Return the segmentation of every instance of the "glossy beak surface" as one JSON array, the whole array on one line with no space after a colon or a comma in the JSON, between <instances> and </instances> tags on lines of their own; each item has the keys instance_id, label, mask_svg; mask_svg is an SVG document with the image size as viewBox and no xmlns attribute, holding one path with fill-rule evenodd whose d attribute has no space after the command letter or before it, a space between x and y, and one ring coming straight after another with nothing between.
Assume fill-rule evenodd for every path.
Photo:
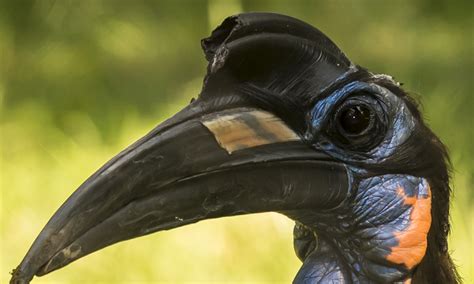
<instances>
[{"instance_id":1,"label":"glossy beak surface","mask_svg":"<svg viewBox=\"0 0 474 284\"><path fill-rule=\"evenodd\" d=\"M304 117L292 120L269 107L243 102L240 86L252 86L278 94L290 96L297 102L307 100L300 96L310 87L312 93L320 93L344 74L351 71L352 65L340 50L320 31L296 19L275 14L252 13L229 17L202 44L209 65L202 92L197 100L116 156L82 184L56 212L36 239L25 257L13 274L11 283L27 283L36 275L43 275L60 268L79 258L117 242L211 218L261 212L276 211L296 219L298 211L333 209L344 200L348 193L349 182L345 166L333 160L327 155L309 146L294 129L296 124L304 124Z\"/></svg>"},{"instance_id":2,"label":"glossy beak surface","mask_svg":"<svg viewBox=\"0 0 474 284\"><path fill-rule=\"evenodd\" d=\"M165 125L157 128L115 157L84 182L58 210L44 228L15 272L12 283L24 283L30 281L34 275L43 275L62 267L79 258L114 243L159 231L174 228L206 219L252 213L272 211L285 213L308 209L328 209L336 206L345 198L348 191L348 180L345 167L331 160L328 156L309 147L282 121L271 113L251 108L233 108L203 115L193 116L171 126ZM188 110L184 109L178 116L186 118Z\"/></svg>"}]
</instances>

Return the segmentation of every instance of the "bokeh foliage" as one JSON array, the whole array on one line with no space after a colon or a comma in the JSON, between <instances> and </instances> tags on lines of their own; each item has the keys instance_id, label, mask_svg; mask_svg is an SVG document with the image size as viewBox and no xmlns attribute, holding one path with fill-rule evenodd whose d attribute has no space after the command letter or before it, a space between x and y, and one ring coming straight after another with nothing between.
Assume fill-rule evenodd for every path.
<instances>
[{"instance_id":1,"label":"bokeh foliage","mask_svg":"<svg viewBox=\"0 0 474 284\"><path fill-rule=\"evenodd\" d=\"M120 150L185 105L199 93L206 64L200 48L200 40L228 15L243 11L270 11L288 14L313 24L331 37L353 61L374 71L393 75L422 101L426 120L449 147L454 167L453 176L452 230L450 249L466 283L474 282L473 241L474 195L472 191L474 178L473 115L473 6L472 1L410 0L388 1L369 0L357 1L276 1L226 0L192 1L72 0L16 1L0 0L0 129L1 245L0 282L7 283L8 272L18 264L33 240L55 210L85 178ZM191 281L290 282L300 264L292 250L292 221L275 214L259 215L208 221L118 244L80 260L64 269L38 279L38 283L64 282L85 283L95 280L102 282L186 282Z\"/></svg>"}]
</instances>

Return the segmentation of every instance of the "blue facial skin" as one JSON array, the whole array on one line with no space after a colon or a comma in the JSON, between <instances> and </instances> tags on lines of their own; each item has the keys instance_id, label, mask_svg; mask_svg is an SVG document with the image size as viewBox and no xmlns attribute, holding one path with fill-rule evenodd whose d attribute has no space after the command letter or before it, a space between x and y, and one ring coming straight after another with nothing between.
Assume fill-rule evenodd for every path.
<instances>
[{"instance_id":1,"label":"blue facial skin","mask_svg":"<svg viewBox=\"0 0 474 284\"><path fill-rule=\"evenodd\" d=\"M399 235L407 232L412 221L410 217L414 209L413 205L407 204L405 198L413 198L417 200L426 199L430 197L428 182L423 178L404 175L383 175L362 180L354 199L355 205L350 212L355 216L352 224L353 234L359 238L360 244L357 249L358 253L352 253L363 257L361 261L362 267L353 267L360 272L364 268L364 273L372 278L377 278L381 276L397 279L409 273L411 268L405 263L393 263L387 259L394 248L400 245ZM427 243L417 243L419 247ZM423 235L429 232L419 232ZM403 191L401 196L399 190Z\"/></svg>"},{"instance_id":2,"label":"blue facial skin","mask_svg":"<svg viewBox=\"0 0 474 284\"><path fill-rule=\"evenodd\" d=\"M400 245L398 236L408 231L412 221L410 216L415 208L406 202L405 198L415 198L419 200L429 198L429 185L424 178L402 175L382 175L362 180L347 202L327 215L320 215L316 217L320 220L336 215L337 222L333 221L331 226L327 225L329 220L319 224L315 224L319 238L316 248L306 259L295 280L296 283L392 283L396 281L403 281L410 278L412 270L403 263L395 263L387 259L393 248ZM402 190L403 195L398 191Z\"/></svg>"},{"instance_id":3,"label":"blue facial skin","mask_svg":"<svg viewBox=\"0 0 474 284\"><path fill-rule=\"evenodd\" d=\"M370 164L375 164L390 156L410 135L415 127L416 122L402 100L385 88L375 84L355 81L334 92L333 94L317 102L311 113L311 130L307 134L315 147L323 150L334 157L347 162L360 161L361 157L365 163ZM361 91L365 91L373 96L375 100L386 113L388 128L382 141L378 146L371 150L363 153L349 152L332 143L330 139L324 135L324 129L335 109L345 100L353 94Z\"/></svg>"},{"instance_id":4,"label":"blue facial skin","mask_svg":"<svg viewBox=\"0 0 474 284\"><path fill-rule=\"evenodd\" d=\"M392 93L387 89L372 83L356 81L346 85L328 96L318 101L313 108L311 114L310 128L305 138L312 142L314 148L320 149L346 164L350 178L354 181L348 198L339 206L330 212L325 212L312 220L324 220L313 225L321 238L319 247L308 257L296 279L310 283L345 282L387 282L402 281L410 278L413 268L405 263L395 263L387 258L395 247L401 244L398 236L406 232L412 221L410 217L415 207L406 203L406 198L429 198L429 185L426 179L402 174L378 175L366 169L365 165L377 164L386 160L397 151L416 129L417 123L401 98ZM335 140L328 133L328 126L342 103L348 99L356 98L361 94L371 97L368 102L374 105L372 110L379 111L384 120L385 131L381 133L380 142L371 149L349 150ZM328 247L336 247L339 257ZM422 237L425 241L428 232L424 232ZM347 269L347 262L352 269ZM342 263L340 257L346 260Z\"/></svg>"}]
</instances>

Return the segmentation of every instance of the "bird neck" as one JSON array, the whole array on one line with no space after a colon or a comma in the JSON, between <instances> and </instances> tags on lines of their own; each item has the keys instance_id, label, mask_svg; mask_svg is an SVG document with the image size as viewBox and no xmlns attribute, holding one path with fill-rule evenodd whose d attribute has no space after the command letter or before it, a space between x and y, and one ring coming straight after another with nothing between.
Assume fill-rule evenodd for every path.
<instances>
[{"instance_id":1,"label":"bird neck","mask_svg":"<svg viewBox=\"0 0 474 284\"><path fill-rule=\"evenodd\" d=\"M439 223L436 218L432 218L432 205L437 205L432 199L432 189L427 179L405 175L382 175L361 180L349 198L332 212L319 213L315 215L308 213L292 217L309 228L315 228L312 242L301 242L303 234L298 235L295 227L295 247L300 258L304 259L304 263L294 282L311 280L318 283L335 281L339 283L376 282L391 283L399 281L412 281L412 283L436 283L428 280L445 279L442 283L455 283L457 278L448 254L440 250L439 241L435 238ZM309 220L318 220L317 224L311 224Z\"/></svg>"}]
</instances>

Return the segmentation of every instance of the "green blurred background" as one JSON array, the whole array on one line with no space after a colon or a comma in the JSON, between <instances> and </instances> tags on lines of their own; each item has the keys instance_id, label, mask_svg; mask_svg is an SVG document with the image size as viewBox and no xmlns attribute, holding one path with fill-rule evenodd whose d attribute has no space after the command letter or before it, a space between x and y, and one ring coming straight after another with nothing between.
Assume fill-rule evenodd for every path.
<instances>
[{"instance_id":1,"label":"green blurred background","mask_svg":"<svg viewBox=\"0 0 474 284\"><path fill-rule=\"evenodd\" d=\"M78 0L10 1L0 0L0 47L1 177L1 246L0 283L6 283L11 269L19 263L36 236L52 214L80 183L112 156L188 103L191 98L199 93L206 64L200 48L200 39L204 37L228 15L244 11L270 11L288 14L313 24L331 37L353 61L374 71L393 75L422 100L426 121L449 147L454 167L452 184L455 196L451 206L452 233L450 239L450 250L466 283L473 282L473 220L474 216L473 173L473 93L473 2L413 0L387 1L259 1L241 0L217 1L108 1ZM208 221L118 244L82 259L63 269L38 279L37 283L70 282L80 283L99 282L290 282L300 265L292 249L292 222L276 213Z\"/></svg>"}]
</instances>

